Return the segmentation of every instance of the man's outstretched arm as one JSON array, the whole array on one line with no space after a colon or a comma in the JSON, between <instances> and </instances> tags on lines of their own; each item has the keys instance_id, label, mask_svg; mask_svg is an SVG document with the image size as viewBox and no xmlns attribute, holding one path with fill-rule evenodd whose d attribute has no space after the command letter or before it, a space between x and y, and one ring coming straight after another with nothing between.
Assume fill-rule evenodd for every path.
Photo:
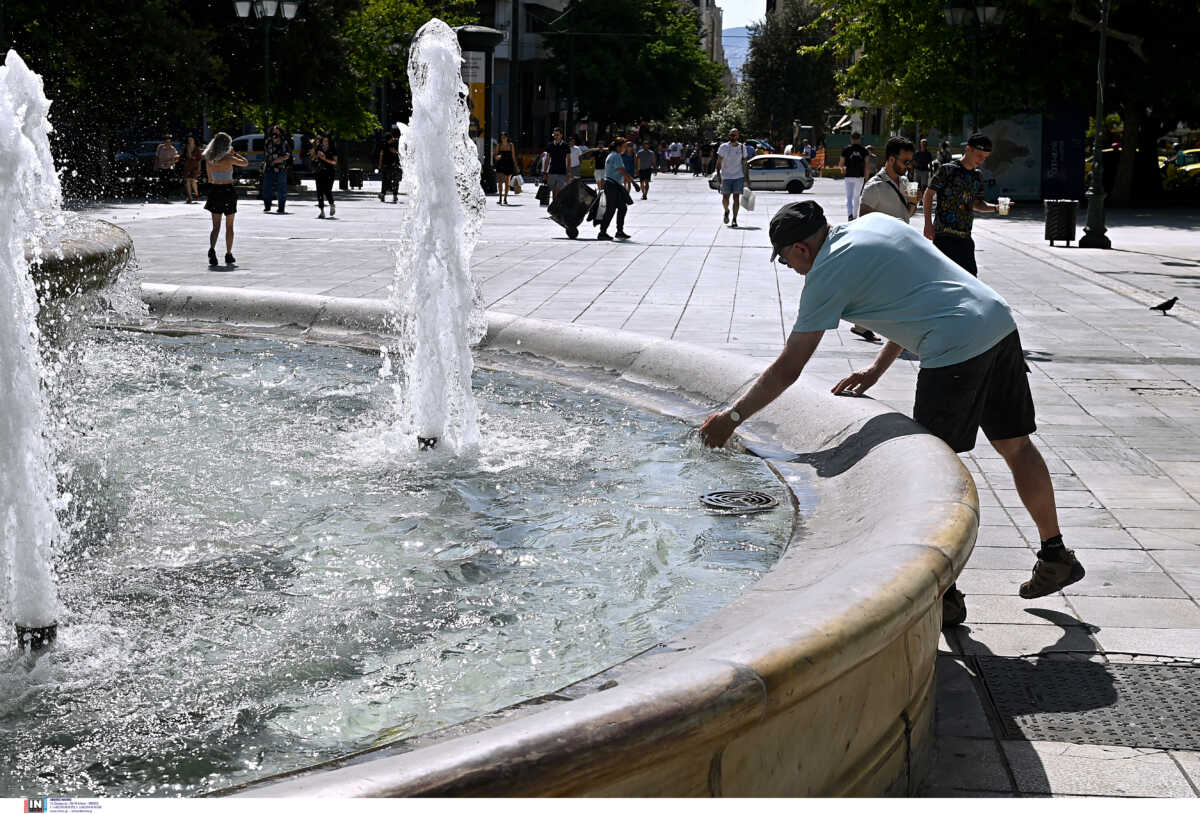
<instances>
[{"instance_id":1,"label":"man's outstretched arm","mask_svg":"<svg viewBox=\"0 0 1200 814\"><path fill-rule=\"evenodd\" d=\"M792 332L780 356L763 372L747 392L732 406L740 415L742 421L767 406L796 381L818 345L824 332ZM707 447L722 447L737 427L727 410L710 415L700 429L699 435Z\"/></svg>"},{"instance_id":2,"label":"man's outstretched arm","mask_svg":"<svg viewBox=\"0 0 1200 814\"><path fill-rule=\"evenodd\" d=\"M882 376L903 350L902 346L889 340L880 350L871 366L855 372L839 381L833 386L832 391L835 395L862 395Z\"/></svg>"}]
</instances>

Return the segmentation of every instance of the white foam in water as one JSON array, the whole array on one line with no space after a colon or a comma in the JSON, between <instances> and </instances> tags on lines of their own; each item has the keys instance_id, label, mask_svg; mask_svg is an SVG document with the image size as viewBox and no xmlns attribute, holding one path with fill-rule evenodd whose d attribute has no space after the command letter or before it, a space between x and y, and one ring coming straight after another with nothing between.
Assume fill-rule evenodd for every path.
<instances>
[{"instance_id":1,"label":"white foam in water","mask_svg":"<svg viewBox=\"0 0 1200 814\"><path fill-rule=\"evenodd\" d=\"M51 570L51 555L62 534L55 514L56 484L46 432L46 406L41 384L47 375L38 352L37 298L25 256L25 244L38 245L44 222L61 213L61 193L49 147L49 101L44 95L41 79L10 49L0 72L0 353L0 579L6 616L11 622L30 627L45 626L57 621L59 607Z\"/></svg>"},{"instance_id":2,"label":"white foam in water","mask_svg":"<svg viewBox=\"0 0 1200 814\"><path fill-rule=\"evenodd\" d=\"M461 51L454 31L441 20L432 19L418 30L411 49L408 69L414 109L408 126L401 126L400 148L410 202L400 228L396 269L391 298L399 343L395 349L403 377L394 383L399 413L399 427L416 447L415 436L439 438L439 446L458 452L479 445L478 417L470 385L473 366L470 345L482 339L487 327L481 296L470 272L469 261L480 231L485 206L477 147L470 138L466 88L461 79ZM385 357L383 375L392 376L391 364Z\"/></svg>"}]
</instances>

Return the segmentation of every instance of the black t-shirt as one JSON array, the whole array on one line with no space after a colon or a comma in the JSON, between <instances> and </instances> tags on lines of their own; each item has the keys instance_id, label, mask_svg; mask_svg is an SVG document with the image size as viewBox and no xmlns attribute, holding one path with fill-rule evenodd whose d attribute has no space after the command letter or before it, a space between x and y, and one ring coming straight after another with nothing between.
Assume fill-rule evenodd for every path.
<instances>
[{"instance_id":1,"label":"black t-shirt","mask_svg":"<svg viewBox=\"0 0 1200 814\"><path fill-rule=\"evenodd\" d=\"M547 145L546 150L550 159L549 163L548 174L563 175L567 175L567 158L570 154L570 145L565 141L558 144L551 142Z\"/></svg>"},{"instance_id":2,"label":"black t-shirt","mask_svg":"<svg viewBox=\"0 0 1200 814\"><path fill-rule=\"evenodd\" d=\"M336 167L318 159L314 161L316 165L315 172L324 175L333 175L336 171ZM327 149L317 148L317 153L323 153L328 160L336 162L338 158L338 154L335 147L331 147Z\"/></svg>"},{"instance_id":3,"label":"black t-shirt","mask_svg":"<svg viewBox=\"0 0 1200 814\"><path fill-rule=\"evenodd\" d=\"M842 159L844 160L846 177L864 177L865 173L867 159L869 154L865 146L861 144L850 144L842 150Z\"/></svg>"},{"instance_id":4,"label":"black t-shirt","mask_svg":"<svg viewBox=\"0 0 1200 814\"><path fill-rule=\"evenodd\" d=\"M917 151L914 156L914 166L916 170L928 170L930 169L933 158L932 154L926 150Z\"/></svg>"}]
</instances>

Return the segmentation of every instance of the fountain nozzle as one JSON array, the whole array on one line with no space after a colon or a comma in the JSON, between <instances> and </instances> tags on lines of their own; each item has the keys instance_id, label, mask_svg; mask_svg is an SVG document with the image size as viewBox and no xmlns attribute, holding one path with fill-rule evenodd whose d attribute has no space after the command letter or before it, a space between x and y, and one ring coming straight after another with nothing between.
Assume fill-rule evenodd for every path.
<instances>
[{"instance_id":1,"label":"fountain nozzle","mask_svg":"<svg viewBox=\"0 0 1200 814\"><path fill-rule=\"evenodd\" d=\"M418 449L423 451L428 450L433 450L436 446L438 441L438 437L425 437L417 436L418 445Z\"/></svg>"},{"instance_id":2,"label":"fountain nozzle","mask_svg":"<svg viewBox=\"0 0 1200 814\"><path fill-rule=\"evenodd\" d=\"M53 622L45 626L29 627L19 624L15 624L19 648L24 651L27 647L31 652L38 652L50 646L55 642L57 634L57 622Z\"/></svg>"}]
</instances>

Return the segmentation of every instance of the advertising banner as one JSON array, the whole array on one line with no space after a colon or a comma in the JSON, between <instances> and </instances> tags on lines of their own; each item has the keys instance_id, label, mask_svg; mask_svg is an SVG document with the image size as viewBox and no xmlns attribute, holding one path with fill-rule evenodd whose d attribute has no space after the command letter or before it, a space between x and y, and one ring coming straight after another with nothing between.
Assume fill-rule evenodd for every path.
<instances>
[{"instance_id":1,"label":"advertising banner","mask_svg":"<svg viewBox=\"0 0 1200 814\"><path fill-rule=\"evenodd\" d=\"M468 89L468 103L470 111L470 136L479 147L481 159L484 155L484 135L486 131L485 111L486 77L486 54L482 52L469 52L463 54L462 78Z\"/></svg>"}]
</instances>

